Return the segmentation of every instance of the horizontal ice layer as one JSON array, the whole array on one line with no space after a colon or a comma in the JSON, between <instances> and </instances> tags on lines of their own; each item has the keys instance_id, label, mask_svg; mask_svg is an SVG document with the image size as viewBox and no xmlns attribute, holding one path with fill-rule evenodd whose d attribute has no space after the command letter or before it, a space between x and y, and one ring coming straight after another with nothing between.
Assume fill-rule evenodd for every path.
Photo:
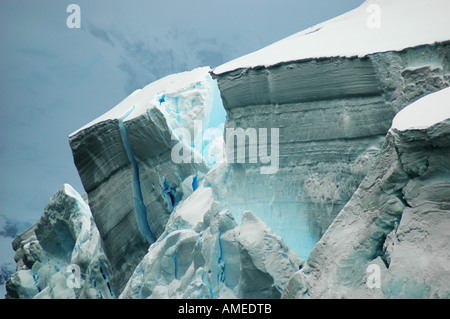
<instances>
[{"instance_id":1,"label":"horizontal ice layer","mask_svg":"<svg viewBox=\"0 0 450 319\"><path fill-rule=\"evenodd\" d=\"M119 294L129 277L146 252L148 248L163 232L170 215L180 200L189 195L195 188L194 180L198 182L208 168L198 152L192 151L189 141L181 141L175 131L180 128L186 129L194 140L201 133L195 124L198 122L207 127L209 114L214 103L214 92L216 85L209 75L210 68L200 68L192 71L169 76L150 84L143 89L135 92L111 110L71 135L70 142L75 162L88 197L92 212L105 246L105 251L111 263L113 271L112 282L114 291ZM179 142L201 160L177 164L172 158L172 150Z\"/></svg>"},{"instance_id":2,"label":"horizontal ice layer","mask_svg":"<svg viewBox=\"0 0 450 319\"><path fill-rule=\"evenodd\" d=\"M370 59L337 59L320 60L313 63L291 63L269 69L261 68L236 71L226 76L220 77L219 84L225 106L236 108L251 105L266 105L299 103L303 102L364 95L374 95L379 91L376 74Z\"/></svg>"},{"instance_id":3,"label":"horizontal ice layer","mask_svg":"<svg viewBox=\"0 0 450 319\"><path fill-rule=\"evenodd\" d=\"M250 164L248 158L244 164L231 163L223 194L228 207L236 217L245 209L250 209L280 235L304 260L339 211L343 208L369 170L381 147L385 136L396 113L407 105L423 96L449 86L450 75L450 42L433 45L423 45L398 52L377 53L361 58L323 58L278 64L273 66L238 70L213 76L217 79L227 114L226 128L279 128L279 168L277 173L272 175L260 175L262 163ZM253 141L248 141L244 146L247 153ZM273 146L268 145L269 152Z\"/></svg>"},{"instance_id":4,"label":"horizontal ice layer","mask_svg":"<svg viewBox=\"0 0 450 319\"><path fill-rule=\"evenodd\" d=\"M421 122L413 116L437 109L442 101L441 97L447 94L448 88L426 97L407 107L401 117L408 115L414 125L410 128L389 130L382 148L373 168L363 181L350 200L335 219L312 252L304 268L293 277L284 292L284 297L297 298L448 298L450 294L450 244L449 230L450 224L450 124L444 115L441 121L430 126L427 117ZM370 285L374 282L372 269L378 269L378 288Z\"/></svg>"},{"instance_id":5,"label":"horizontal ice layer","mask_svg":"<svg viewBox=\"0 0 450 319\"><path fill-rule=\"evenodd\" d=\"M262 67L268 67L283 63L308 59L335 57L363 57L377 52L400 51L404 49L421 45L448 41L450 37L450 23L447 13L450 9L450 3L446 0L433 0L429 1L415 0L380 0L376 1L368 0L354 10L335 18L302 31L260 50L224 64L214 69L214 73L218 75L235 70Z\"/></svg>"}]
</instances>

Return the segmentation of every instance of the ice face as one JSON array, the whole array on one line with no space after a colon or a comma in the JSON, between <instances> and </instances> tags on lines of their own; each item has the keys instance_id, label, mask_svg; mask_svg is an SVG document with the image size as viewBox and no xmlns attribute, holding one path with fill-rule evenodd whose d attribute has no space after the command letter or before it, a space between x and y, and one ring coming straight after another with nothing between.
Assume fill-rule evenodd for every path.
<instances>
[{"instance_id":1,"label":"ice face","mask_svg":"<svg viewBox=\"0 0 450 319\"><path fill-rule=\"evenodd\" d=\"M143 198L138 164L136 160L129 141L127 132L125 126L123 122L129 114L134 110L134 105L126 114L119 119L119 126L122 139L128 158L131 163L133 171L133 195L134 209L136 213L136 217L138 225L139 230L148 243L152 243L156 241L156 239L151 230L148 224L147 217L147 211L144 204Z\"/></svg>"},{"instance_id":2,"label":"ice face","mask_svg":"<svg viewBox=\"0 0 450 319\"><path fill-rule=\"evenodd\" d=\"M450 292L449 285L449 242L448 228L450 224L448 199L450 194L450 137L449 122L444 115L441 121L431 126L417 127L414 121L410 120L411 128L402 130L390 130L373 168L313 250L303 270L298 272L292 279L285 291L285 297L338 298L447 298ZM407 117L427 112L437 106L427 103L435 103L448 93L448 89L444 89L416 102L405 108ZM370 269L378 269L378 287L368 277L375 273ZM427 118L422 120L427 123Z\"/></svg>"},{"instance_id":3,"label":"ice face","mask_svg":"<svg viewBox=\"0 0 450 319\"><path fill-rule=\"evenodd\" d=\"M190 101L187 103L181 101L180 94L174 98L168 99L164 94L164 99L161 103L161 106L165 107L171 119L172 129L175 134L182 142L196 151L202 156L204 161L210 166L223 161L224 133L224 128L226 113L221 100L220 93L218 88L217 81L208 78L204 83L196 83L195 85L198 89L203 91L204 97L193 99L197 102ZM195 107L195 103L200 104ZM205 106L200 106L202 102ZM195 113L200 111L200 115ZM184 120L187 116L188 120Z\"/></svg>"},{"instance_id":4,"label":"ice face","mask_svg":"<svg viewBox=\"0 0 450 319\"><path fill-rule=\"evenodd\" d=\"M114 290L120 292L137 264L141 261L148 248L163 232L170 215L178 203L195 189L208 169L207 163L189 141L183 141L175 134L177 130L184 130L194 139L202 137L202 129L195 125L198 121L208 128L208 118L214 103L213 98L216 85L209 74L210 68L200 68L191 71L169 76L136 91L108 112L72 134L70 140L75 162L88 197L93 216L105 245L105 252L110 260L113 269L112 284ZM171 158L174 147L181 143L189 153L195 155L195 159L185 162L176 162Z\"/></svg>"},{"instance_id":5,"label":"ice face","mask_svg":"<svg viewBox=\"0 0 450 319\"><path fill-rule=\"evenodd\" d=\"M353 12L291 37L277 44L216 69L201 68L164 78L136 91L111 110L75 132L69 138L76 165L89 198L89 208L69 186L64 186L51 200L41 220L14 241L19 268L9 282L8 291L12 297L165 298L393 297L449 297L448 261L449 135L446 90L421 99L450 85L448 28L438 28L449 25L443 0L434 0L432 8L437 14L436 25L423 13L424 1L383 1L385 27L377 34L365 29L351 38L349 30L366 21L365 9L369 2ZM254 137L232 146L238 161L223 161L224 133L233 129L248 132ZM263 161L256 162L254 150L261 146L257 132L270 132L274 129L278 139L266 139ZM392 41L411 28L411 21L398 27L397 17L423 17L416 22L408 38L392 48ZM276 150L276 170L267 175L261 171L269 156L267 150ZM434 109L431 120L417 114L426 114ZM335 35L336 30L345 33L343 39ZM360 47L353 47L355 39L362 42ZM332 45L333 41L342 41L344 46Z\"/></svg>"},{"instance_id":6,"label":"ice face","mask_svg":"<svg viewBox=\"0 0 450 319\"><path fill-rule=\"evenodd\" d=\"M88 206L77 192L69 185L65 184L49 201L40 220L14 240L13 247L16 252L15 257L17 261L17 272L7 281L7 298L93 298L93 299L114 297L109 278L110 269L109 262L104 254L100 237L95 225L91 218L91 213Z\"/></svg>"},{"instance_id":7,"label":"ice face","mask_svg":"<svg viewBox=\"0 0 450 319\"><path fill-rule=\"evenodd\" d=\"M269 67L241 69L213 76L218 81L227 115L226 127L259 128L279 128L279 168L276 174L263 176L257 164L230 164L223 192L229 208L239 221L240 212L246 209L251 210L284 238L291 247L296 247L297 254L306 259L317 241L351 197L370 169L381 148L396 112L424 95L437 91L448 86L448 43L412 48L399 52L376 53L364 58L332 58L282 63Z\"/></svg>"}]
</instances>

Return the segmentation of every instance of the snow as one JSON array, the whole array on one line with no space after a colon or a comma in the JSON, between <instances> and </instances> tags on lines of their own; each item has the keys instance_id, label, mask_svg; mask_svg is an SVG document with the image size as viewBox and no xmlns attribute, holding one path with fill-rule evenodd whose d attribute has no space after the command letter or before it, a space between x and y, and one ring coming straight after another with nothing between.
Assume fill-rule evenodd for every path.
<instances>
[{"instance_id":1,"label":"snow","mask_svg":"<svg viewBox=\"0 0 450 319\"><path fill-rule=\"evenodd\" d=\"M450 88L446 88L432 94L430 94L414 102L400 111L394 118L393 121L392 128L396 130L401 131L416 129L425 129L445 120L450 119Z\"/></svg>"},{"instance_id":2,"label":"snow","mask_svg":"<svg viewBox=\"0 0 450 319\"><path fill-rule=\"evenodd\" d=\"M127 114L125 121L131 120L143 114L149 109L155 107L160 107L168 96L191 88L198 83L203 83L209 80L211 81L209 73L210 67L201 67L193 70L167 76L161 79L151 83L142 89L138 89L109 111L69 135L74 136L79 132L96 124L108 120L119 119ZM129 110L135 106L131 112Z\"/></svg>"},{"instance_id":3,"label":"snow","mask_svg":"<svg viewBox=\"0 0 450 319\"><path fill-rule=\"evenodd\" d=\"M188 223L193 228L199 223L203 221L204 215L210 210L212 205L214 201L214 197L211 188L201 186L190 196L175 209L171 216L171 221L169 221L169 226L172 222L179 223L179 219L181 219Z\"/></svg>"},{"instance_id":4,"label":"snow","mask_svg":"<svg viewBox=\"0 0 450 319\"><path fill-rule=\"evenodd\" d=\"M450 20L447 15L450 10L450 1L446 0L376 0L365 1L360 7L345 14L312 27L286 38L260 50L224 64L212 70L216 74L221 74L243 68L252 68L260 66L268 67L284 62L296 61L313 58L338 57L362 57L373 53L391 51L399 51L409 47L426 44L431 44L450 40Z\"/></svg>"}]
</instances>

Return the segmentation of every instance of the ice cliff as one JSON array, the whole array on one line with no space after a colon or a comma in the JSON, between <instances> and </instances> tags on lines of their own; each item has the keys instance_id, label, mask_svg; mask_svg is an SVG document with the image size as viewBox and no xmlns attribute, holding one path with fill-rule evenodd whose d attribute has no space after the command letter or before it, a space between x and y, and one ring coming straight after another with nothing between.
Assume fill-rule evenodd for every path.
<instances>
[{"instance_id":1,"label":"ice cliff","mask_svg":"<svg viewBox=\"0 0 450 319\"><path fill-rule=\"evenodd\" d=\"M163 232L170 215L179 201L194 190L194 180L200 179L207 170L206 162L197 151L192 151L193 156L200 160L193 160L189 163L175 164L171 159L172 149L179 141L173 133L176 128L187 128L194 138L199 132L195 132L194 121L204 122L213 105L212 95L214 83L208 74L209 68L202 68L174 76L170 76L153 83L141 90L136 91L110 111L70 136L70 144L73 151L74 161L79 171L82 182L89 198L89 203L94 219L105 245L105 252L110 261L113 272L112 285L116 291L121 291L129 277L146 253L148 248ZM186 141L188 148L191 141Z\"/></svg>"},{"instance_id":2,"label":"ice cliff","mask_svg":"<svg viewBox=\"0 0 450 319\"><path fill-rule=\"evenodd\" d=\"M69 140L75 163L88 198L86 202L67 184L50 200L40 221L15 240L17 271L7 283L8 297L17 298L333 298L396 298L401 297L448 298L450 251L448 234L450 149L449 106L450 58L450 27L446 14L450 5L444 0L426 1L366 1L353 11L282 40L268 47L213 69L207 67L169 76L136 91L111 110L70 135ZM262 174L263 161L253 161L249 150L261 145L261 135L252 140L251 129L267 131L265 151L277 151L277 169L270 174ZM248 134L246 142L234 145L234 154L245 154L219 164L218 158L225 150L228 129L241 129ZM379 9L379 28L367 22L373 5ZM226 124L217 123L211 119L221 106L226 110ZM381 271L373 283L372 269Z\"/></svg>"},{"instance_id":3,"label":"ice cliff","mask_svg":"<svg viewBox=\"0 0 450 319\"><path fill-rule=\"evenodd\" d=\"M377 157L392 120L397 112L420 97L448 86L450 73L450 24L441 10L448 9L448 1L423 2L419 1L368 1L360 7L342 16L323 23L248 55L215 68L212 74L217 79L227 113L226 127L257 128L279 127L279 171L271 176L260 175L255 164L231 165L227 186L227 199L230 210L237 214L246 208L255 211L279 233L285 234L287 243L305 259L338 213L351 197ZM375 3L380 8L380 29L369 28L367 7ZM281 217L287 221L276 226ZM392 44L392 50L387 50L387 43ZM296 231L295 237L288 237Z\"/></svg>"},{"instance_id":4,"label":"ice cliff","mask_svg":"<svg viewBox=\"0 0 450 319\"><path fill-rule=\"evenodd\" d=\"M284 293L284 297L339 298L450 298L450 292L450 214L450 87L419 100L402 110L395 118L373 167L351 198L338 215L311 253L305 267L292 278ZM376 265L380 272L380 287L367 285L371 265Z\"/></svg>"}]
</instances>

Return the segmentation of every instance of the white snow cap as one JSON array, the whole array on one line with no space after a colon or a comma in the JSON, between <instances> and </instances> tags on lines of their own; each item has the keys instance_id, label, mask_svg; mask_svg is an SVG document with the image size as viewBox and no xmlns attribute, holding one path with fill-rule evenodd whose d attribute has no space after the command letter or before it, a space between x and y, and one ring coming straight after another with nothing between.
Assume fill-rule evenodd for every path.
<instances>
[{"instance_id":1,"label":"white snow cap","mask_svg":"<svg viewBox=\"0 0 450 319\"><path fill-rule=\"evenodd\" d=\"M423 97L409 105L396 114L393 120L392 128L401 131L417 129L425 129L445 120L450 120L450 86L449 88L443 89L435 93Z\"/></svg>"},{"instance_id":2,"label":"white snow cap","mask_svg":"<svg viewBox=\"0 0 450 319\"><path fill-rule=\"evenodd\" d=\"M203 82L210 78L210 67L201 67L193 70L170 75L151 83L142 89L139 89L135 91L113 108L91 122L69 135L72 136L85 129L101 122L112 119L118 119L127 114L125 121L128 121L144 113L150 108L158 106L158 97L162 97L163 95L176 93L186 89L197 83Z\"/></svg>"},{"instance_id":3,"label":"white snow cap","mask_svg":"<svg viewBox=\"0 0 450 319\"><path fill-rule=\"evenodd\" d=\"M362 57L373 53L391 51L399 51L409 47L446 41L450 40L450 0L368 0L359 7L347 13L295 34L260 50L224 64L212 70L216 74L220 74L243 68L251 68L259 66L271 66L284 62L295 61L313 58L342 56L347 57L357 56Z\"/></svg>"}]
</instances>

